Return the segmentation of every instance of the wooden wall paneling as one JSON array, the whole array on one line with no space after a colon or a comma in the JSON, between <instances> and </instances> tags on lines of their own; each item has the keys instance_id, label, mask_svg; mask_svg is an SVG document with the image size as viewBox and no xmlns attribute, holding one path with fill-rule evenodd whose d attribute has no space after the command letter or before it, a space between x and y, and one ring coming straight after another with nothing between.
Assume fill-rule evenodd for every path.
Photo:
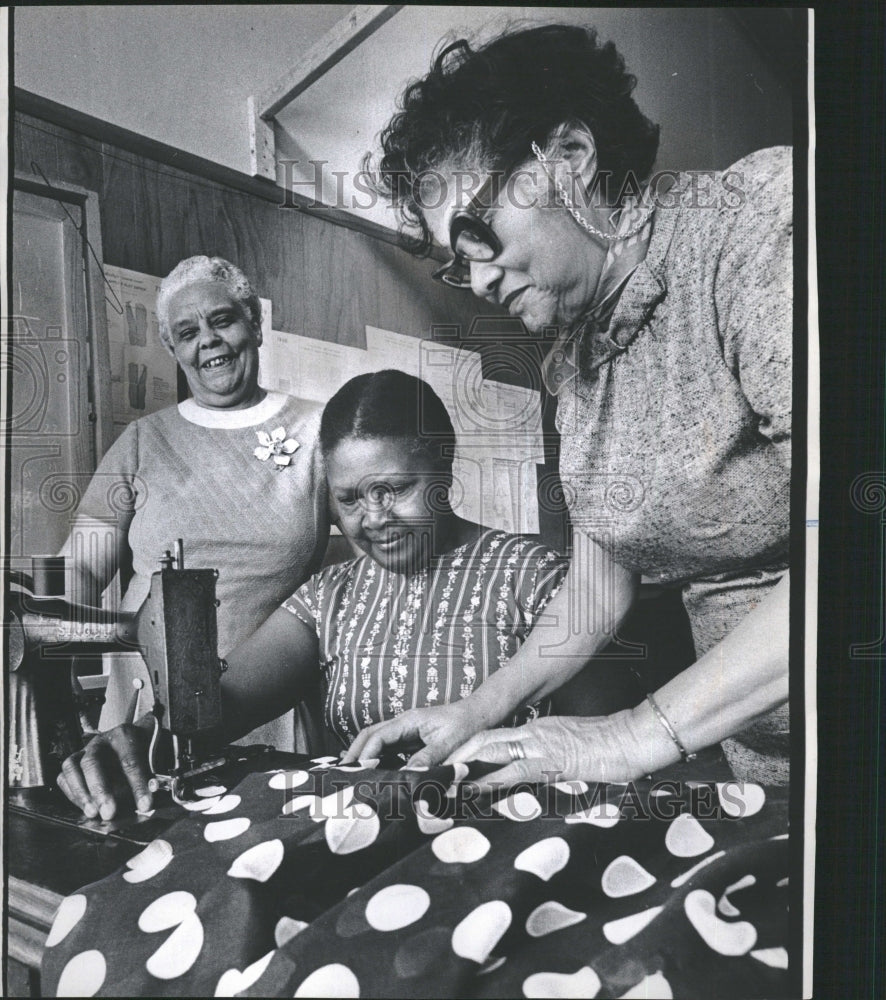
<instances>
[{"instance_id":1,"label":"wooden wall paneling","mask_svg":"<svg viewBox=\"0 0 886 1000\"><path fill-rule=\"evenodd\" d=\"M55 125L25 115L16 115L13 128L14 160L17 171L40 176L31 166L31 160L37 161L49 180L74 185L97 192L100 188L102 167L101 144L97 141L74 133Z\"/></svg>"},{"instance_id":2,"label":"wooden wall paneling","mask_svg":"<svg viewBox=\"0 0 886 1000\"><path fill-rule=\"evenodd\" d=\"M137 170L127 157L120 156L106 157L103 163L103 185L101 193L103 243L106 263L144 272L149 271L146 249L146 230L150 223L146 217L146 199L142 180L137 175Z\"/></svg>"},{"instance_id":3,"label":"wooden wall paneling","mask_svg":"<svg viewBox=\"0 0 886 1000\"><path fill-rule=\"evenodd\" d=\"M59 179L99 193L101 187L103 170L102 143L84 136L79 137L65 130L55 128L58 156Z\"/></svg>"},{"instance_id":4,"label":"wooden wall paneling","mask_svg":"<svg viewBox=\"0 0 886 1000\"><path fill-rule=\"evenodd\" d=\"M378 272L372 264L368 244L375 244L368 237L339 228L326 225L317 219L305 216L303 220L305 236L305 335L365 349L365 324L378 325L380 290Z\"/></svg>"},{"instance_id":5,"label":"wooden wall paneling","mask_svg":"<svg viewBox=\"0 0 886 1000\"><path fill-rule=\"evenodd\" d=\"M155 166L146 165L141 159L124 154L104 156L104 182L102 197L104 246L107 263L158 276L163 276L180 257L180 247L186 243L187 234L186 201L184 188Z\"/></svg>"},{"instance_id":6,"label":"wooden wall paneling","mask_svg":"<svg viewBox=\"0 0 886 1000\"><path fill-rule=\"evenodd\" d=\"M14 128L14 158L15 168L21 172L39 176L39 172L32 164L38 166L50 181L63 179L60 174L58 155L58 142L56 136L50 133L38 123L25 120L20 123L20 127Z\"/></svg>"},{"instance_id":7,"label":"wooden wall paneling","mask_svg":"<svg viewBox=\"0 0 886 1000\"><path fill-rule=\"evenodd\" d=\"M241 193L221 190L216 201L216 252L238 263L257 284L260 296L272 299L274 329L300 333L304 325L304 291L303 287L304 251L300 220L287 218L293 213L283 213L272 203L257 200Z\"/></svg>"},{"instance_id":8,"label":"wooden wall paneling","mask_svg":"<svg viewBox=\"0 0 886 1000\"><path fill-rule=\"evenodd\" d=\"M204 210L208 215L214 206L215 192L211 184L193 184L187 176L155 165L146 160L138 169L149 171L147 193L149 200L147 208L154 223L152 228L156 235L156 245L152 248L155 269L149 272L162 277L169 273L181 259L199 252L199 247L194 247L192 221L190 217L191 188L196 187L205 206ZM156 205L150 204L156 198Z\"/></svg>"},{"instance_id":9,"label":"wooden wall paneling","mask_svg":"<svg viewBox=\"0 0 886 1000\"><path fill-rule=\"evenodd\" d=\"M378 244L372 247L373 264L378 271L381 286L384 290L379 301L379 313L374 324L382 328L417 336L427 336L433 313L427 310L421 291L414 298L412 292L426 284L421 271L421 263L411 258L402 250L392 246Z\"/></svg>"},{"instance_id":10,"label":"wooden wall paneling","mask_svg":"<svg viewBox=\"0 0 886 1000\"><path fill-rule=\"evenodd\" d=\"M307 303L308 294L306 282L307 255L305 245L304 217L298 212L275 207L274 211L281 237L279 265L278 290L273 300L275 329L303 334L306 330Z\"/></svg>"},{"instance_id":11,"label":"wooden wall paneling","mask_svg":"<svg viewBox=\"0 0 886 1000\"><path fill-rule=\"evenodd\" d=\"M31 174L30 164L18 153L27 146L42 140L47 142L43 152L48 152L51 143L55 152L47 158L55 177L60 181L97 191L101 173L101 143L97 140L79 134L61 126L24 114L16 113L13 126L17 168Z\"/></svg>"},{"instance_id":12,"label":"wooden wall paneling","mask_svg":"<svg viewBox=\"0 0 886 1000\"><path fill-rule=\"evenodd\" d=\"M179 260L198 254L212 255L214 251L216 215L216 203L220 193L215 185L209 182L201 182L196 178L186 174L182 178L185 204L186 228L185 242L179 249Z\"/></svg>"},{"instance_id":13,"label":"wooden wall paneling","mask_svg":"<svg viewBox=\"0 0 886 1000\"><path fill-rule=\"evenodd\" d=\"M235 262L251 275L258 277L257 263L264 255L260 249L254 245L259 236L261 227L256 225L255 218L249 208L259 208L241 200L238 193L215 189L212 205L212 224L210 230L210 245L206 252L224 257ZM274 234L270 234L270 242L274 243ZM267 244L268 235L264 233Z\"/></svg>"}]
</instances>

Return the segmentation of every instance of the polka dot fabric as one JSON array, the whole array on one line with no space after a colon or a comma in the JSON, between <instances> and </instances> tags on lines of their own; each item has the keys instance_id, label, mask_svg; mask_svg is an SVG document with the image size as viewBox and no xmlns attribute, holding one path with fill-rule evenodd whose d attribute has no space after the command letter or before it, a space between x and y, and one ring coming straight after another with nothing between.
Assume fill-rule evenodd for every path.
<instances>
[{"instance_id":1,"label":"polka dot fabric","mask_svg":"<svg viewBox=\"0 0 886 1000\"><path fill-rule=\"evenodd\" d=\"M787 790L726 784L585 786L580 783L517 791L498 808L481 810L467 795L446 796L455 775L451 766L419 772L373 767L359 770L277 754L231 789L217 784L203 801L113 875L63 900L46 944L42 978L47 996L594 997L769 998L790 996L787 924L789 851Z\"/></svg>"}]
</instances>

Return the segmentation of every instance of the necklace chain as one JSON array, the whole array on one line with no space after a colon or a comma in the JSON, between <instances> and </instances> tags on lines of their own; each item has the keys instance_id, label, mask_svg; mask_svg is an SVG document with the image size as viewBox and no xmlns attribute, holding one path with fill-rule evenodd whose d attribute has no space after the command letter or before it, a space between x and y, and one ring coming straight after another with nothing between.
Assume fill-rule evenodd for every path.
<instances>
[{"instance_id":1,"label":"necklace chain","mask_svg":"<svg viewBox=\"0 0 886 1000\"><path fill-rule=\"evenodd\" d=\"M606 241L625 240L639 233L649 222L654 206L650 206L641 221L625 234L604 233L587 221L579 212L570 196L561 182L553 176L554 183L567 211L584 230ZM534 141L530 144L532 151L543 167L547 167L551 163Z\"/></svg>"}]
</instances>

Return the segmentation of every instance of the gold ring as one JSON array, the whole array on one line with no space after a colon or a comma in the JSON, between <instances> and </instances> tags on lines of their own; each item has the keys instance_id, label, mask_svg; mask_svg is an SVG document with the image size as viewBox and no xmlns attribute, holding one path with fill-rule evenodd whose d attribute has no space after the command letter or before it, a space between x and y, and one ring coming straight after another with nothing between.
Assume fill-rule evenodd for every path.
<instances>
[{"instance_id":1,"label":"gold ring","mask_svg":"<svg viewBox=\"0 0 886 1000\"><path fill-rule=\"evenodd\" d=\"M521 760L526 758L525 750L520 742L516 741L507 741L507 746L510 758L513 761Z\"/></svg>"}]
</instances>

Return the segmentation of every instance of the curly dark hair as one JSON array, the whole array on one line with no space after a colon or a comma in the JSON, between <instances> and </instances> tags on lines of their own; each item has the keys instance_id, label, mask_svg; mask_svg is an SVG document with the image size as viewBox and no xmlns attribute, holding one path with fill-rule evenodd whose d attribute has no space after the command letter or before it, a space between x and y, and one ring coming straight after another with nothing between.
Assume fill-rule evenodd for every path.
<instances>
[{"instance_id":1,"label":"curly dark hair","mask_svg":"<svg viewBox=\"0 0 886 1000\"><path fill-rule=\"evenodd\" d=\"M532 140L544 148L561 124L583 123L594 136L599 169L608 180L604 193L621 190L629 171L642 181L649 176L657 153L659 129L641 113L632 96L637 79L626 71L624 60L611 42L599 43L595 29L555 24L519 30L510 29L477 49L465 38L446 44L434 57L429 74L409 84L401 95L396 113L380 134L381 155L373 170L377 190L391 199L399 215L402 235L415 253L426 254L431 246L431 235L423 216L418 188L423 173L448 163L509 173L529 159ZM410 239L404 230L418 227L420 236ZM373 165L369 153L365 165Z\"/></svg>"},{"instance_id":2,"label":"curly dark hair","mask_svg":"<svg viewBox=\"0 0 886 1000\"><path fill-rule=\"evenodd\" d=\"M446 407L428 383L416 377L398 370L387 369L354 377L344 384L327 402L321 416L320 437L321 449L326 456L346 438L362 438L366 439L391 438L409 441L413 451L424 453L434 465L444 470L451 470L456 442L454 428Z\"/></svg>"}]
</instances>

